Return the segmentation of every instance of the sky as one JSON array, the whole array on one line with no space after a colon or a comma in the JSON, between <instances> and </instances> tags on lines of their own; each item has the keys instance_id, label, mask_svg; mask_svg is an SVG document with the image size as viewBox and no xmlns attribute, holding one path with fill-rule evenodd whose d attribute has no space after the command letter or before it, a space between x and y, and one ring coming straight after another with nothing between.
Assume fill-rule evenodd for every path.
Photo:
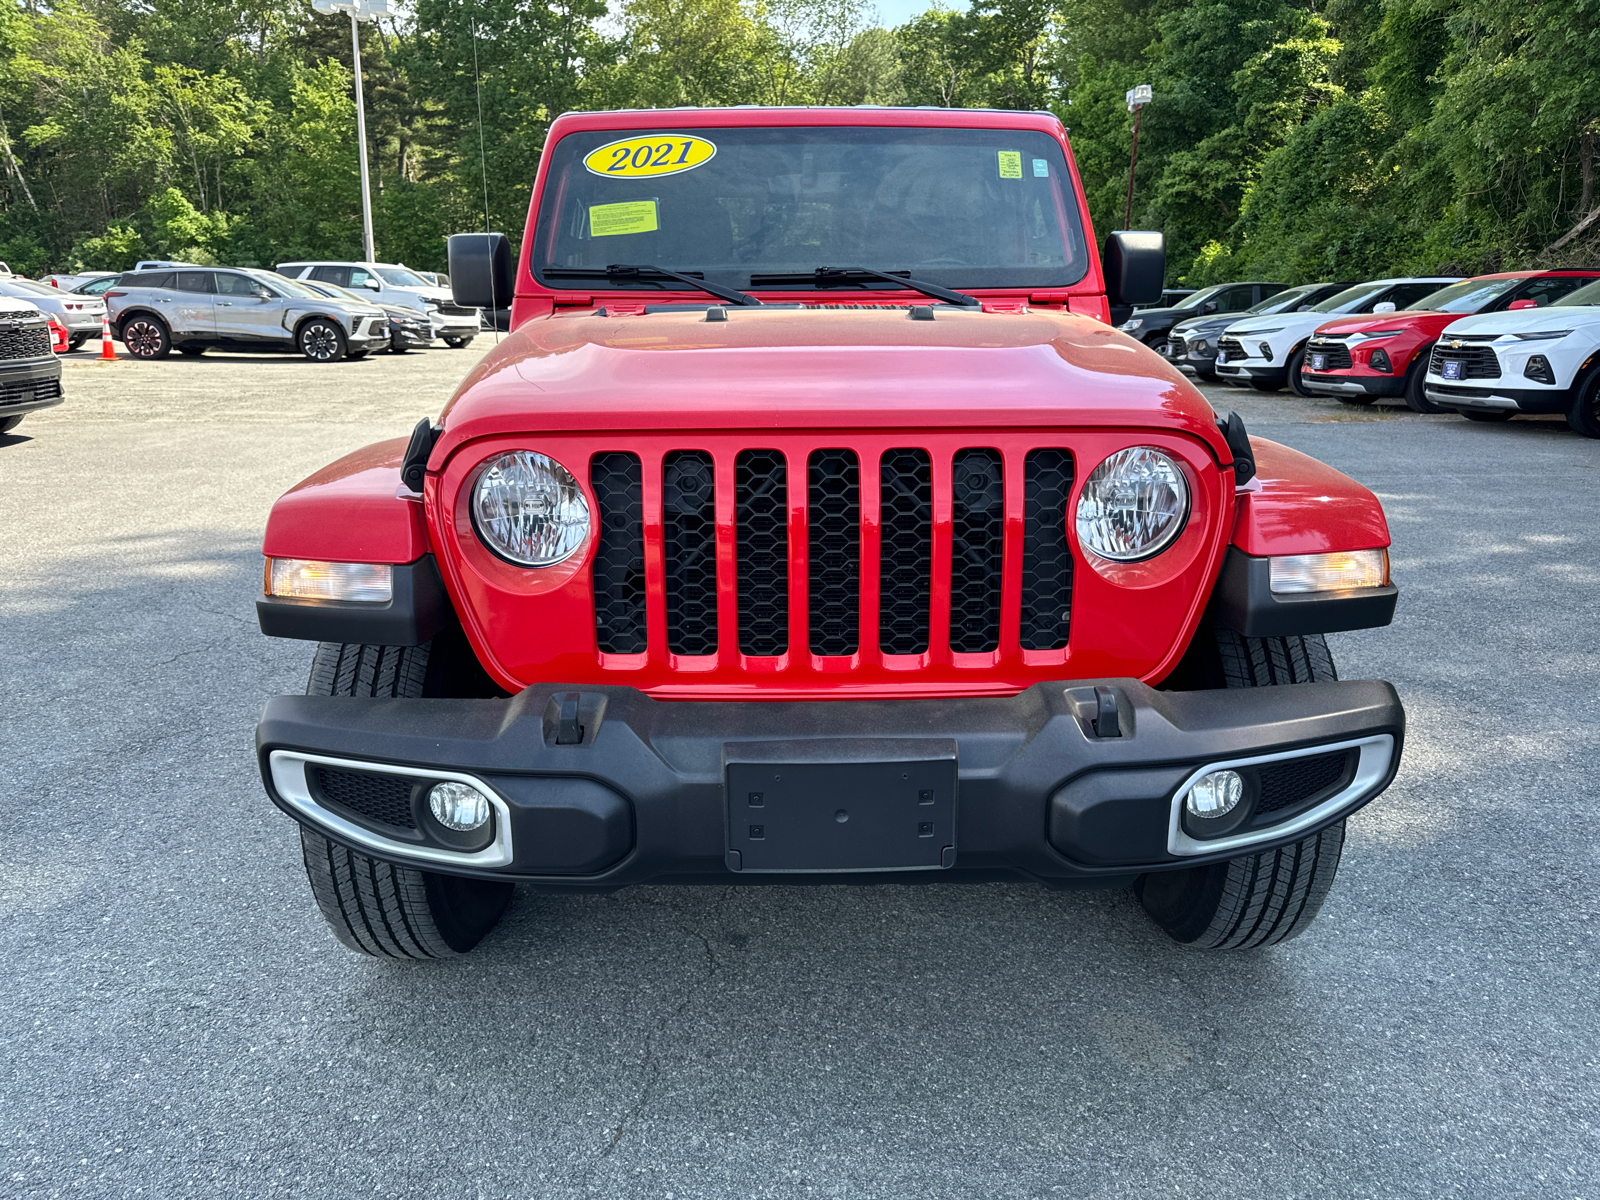
<instances>
[{"instance_id":1,"label":"sky","mask_svg":"<svg viewBox=\"0 0 1600 1200\"><path fill-rule=\"evenodd\" d=\"M877 23L883 27L892 28L904 23L921 12L933 7L933 0L875 0L878 17ZM958 10L968 8L966 0L943 0L944 7Z\"/></svg>"}]
</instances>

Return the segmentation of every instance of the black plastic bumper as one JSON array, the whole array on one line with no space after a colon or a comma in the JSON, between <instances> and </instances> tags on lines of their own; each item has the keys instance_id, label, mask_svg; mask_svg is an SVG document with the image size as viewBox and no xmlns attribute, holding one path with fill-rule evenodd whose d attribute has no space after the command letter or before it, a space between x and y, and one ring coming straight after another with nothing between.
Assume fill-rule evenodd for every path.
<instances>
[{"instance_id":1,"label":"black plastic bumper","mask_svg":"<svg viewBox=\"0 0 1600 1200\"><path fill-rule=\"evenodd\" d=\"M1393 687L1381 681L1348 681L1225 691L1159 692L1134 679L1041 683L1012 698L747 704L660 702L633 689L534 687L506 700L393 700L282 696L268 702L256 732L260 766L271 798L293 817L373 856L458 874L517 879L557 887L612 888L645 881L750 882L1025 876L1056 884L1120 882L1145 871L1191 866L1293 841L1357 809L1388 786L1399 760L1405 715ZM432 780L452 774L487 785L495 798L497 859L486 864L430 840L425 827L405 832L314 798L327 771L361 773L363 764L403 777L416 808ZM1330 792L1274 812L1262 811L1215 845L1180 834L1180 792L1200 767L1308 751L1365 764Z\"/></svg>"},{"instance_id":2,"label":"black plastic bumper","mask_svg":"<svg viewBox=\"0 0 1600 1200\"><path fill-rule=\"evenodd\" d=\"M1538 389L1489 386L1468 386L1430 382L1424 388L1427 397L1439 404L1478 410L1496 410L1532 413L1565 413L1571 406L1575 390L1571 388L1548 388Z\"/></svg>"},{"instance_id":3,"label":"black plastic bumper","mask_svg":"<svg viewBox=\"0 0 1600 1200\"><path fill-rule=\"evenodd\" d=\"M1330 396L1347 395L1367 395L1377 397L1396 397L1404 394L1407 380L1402 376L1361 376L1318 374L1302 369L1301 382L1309 390Z\"/></svg>"},{"instance_id":4,"label":"black plastic bumper","mask_svg":"<svg viewBox=\"0 0 1600 1200\"><path fill-rule=\"evenodd\" d=\"M61 385L62 367L58 360L52 359L0 365L0 421L11 416L61 404L64 398L64 390Z\"/></svg>"}]
</instances>

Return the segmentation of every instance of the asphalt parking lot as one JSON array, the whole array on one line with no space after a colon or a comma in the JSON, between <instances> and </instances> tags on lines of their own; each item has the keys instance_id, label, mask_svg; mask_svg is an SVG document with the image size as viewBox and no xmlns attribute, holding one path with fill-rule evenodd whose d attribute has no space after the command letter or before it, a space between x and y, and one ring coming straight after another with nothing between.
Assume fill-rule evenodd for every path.
<instances>
[{"instance_id":1,"label":"asphalt parking lot","mask_svg":"<svg viewBox=\"0 0 1600 1200\"><path fill-rule=\"evenodd\" d=\"M858 888L635 889L604 897L519 895L507 919L470 957L411 967L351 955L322 926L301 871L294 828L263 796L250 749L254 720L266 696L303 688L311 646L262 638L253 617L264 515L279 492L334 457L432 416L489 340L462 351L438 349L333 366L239 355L98 365L85 350L66 363L67 402L0 438L0 962L0 1195L22 1197L983 1197L1600 1197L1600 1007L1595 988L1600 899L1600 522L1600 448L1551 419L1497 425L1214 388L1214 404L1239 409L1251 430L1320 456L1378 491L1390 513L1400 605L1394 627L1329 638L1343 676L1391 678L1410 708L1407 757L1394 787L1353 821L1338 884L1308 935L1264 954L1209 956L1171 945L1125 893L1048 891L1026 884Z\"/></svg>"}]
</instances>

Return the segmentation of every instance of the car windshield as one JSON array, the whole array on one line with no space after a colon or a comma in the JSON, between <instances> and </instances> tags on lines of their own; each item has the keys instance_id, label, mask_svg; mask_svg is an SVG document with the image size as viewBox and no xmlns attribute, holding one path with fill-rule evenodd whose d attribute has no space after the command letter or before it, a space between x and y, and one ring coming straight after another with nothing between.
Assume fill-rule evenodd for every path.
<instances>
[{"instance_id":1,"label":"car windshield","mask_svg":"<svg viewBox=\"0 0 1600 1200\"><path fill-rule=\"evenodd\" d=\"M393 286L410 288L431 286L422 278L408 269L388 267L377 267L376 272L383 281Z\"/></svg>"},{"instance_id":2,"label":"car windshield","mask_svg":"<svg viewBox=\"0 0 1600 1200\"><path fill-rule=\"evenodd\" d=\"M1406 307L1414 311L1435 311L1463 314L1475 313L1506 292L1526 281L1521 278L1499 278L1495 279L1467 280L1443 288L1428 295Z\"/></svg>"},{"instance_id":3,"label":"car windshield","mask_svg":"<svg viewBox=\"0 0 1600 1200\"><path fill-rule=\"evenodd\" d=\"M1219 284L1199 290L1172 307L1176 311L1192 311L1198 309L1213 297L1220 293L1227 285Z\"/></svg>"},{"instance_id":4,"label":"car windshield","mask_svg":"<svg viewBox=\"0 0 1600 1200\"><path fill-rule=\"evenodd\" d=\"M747 291L752 276L809 276L821 266L901 272L949 288L1071 285L1085 276L1088 260L1076 198L1060 143L1042 132L996 129L762 126L623 135L616 131L570 134L554 145L537 223L544 236L534 252L536 275L554 269L550 287L571 288L572 271L635 263L702 274L707 281ZM682 283L612 279L612 287L682 288ZM789 289L827 285L787 280L761 285Z\"/></svg>"},{"instance_id":5,"label":"car windshield","mask_svg":"<svg viewBox=\"0 0 1600 1200\"><path fill-rule=\"evenodd\" d=\"M1549 307L1600 305L1600 279L1573 291L1567 295L1553 302Z\"/></svg>"},{"instance_id":6,"label":"car windshield","mask_svg":"<svg viewBox=\"0 0 1600 1200\"><path fill-rule=\"evenodd\" d=\"M1326 299L1313 307L1312 311L1324 313L1334 313L1351 311L1358 307L1364 300L1392 285L1380 282L1359 284L1343 290Z\"/></svg>"},{"instance_id":7,"label":"car windshield","mask_svg":"<svg viewBox=\"0 0 1600 1200\"><path fill-rule=\"evenodd\" d=\"M1287 289L1244 310L1245 315L1257 315L1278 313L1292 310L1308 296L1315 292L1320 285L1313 284Z\"/></svg>"},{"instance_id":8,"label":"car windshield","mask_svg":"<svg viewBox=\"0 0 1600 1200\"><path fill-rule=\"evenodd\" d=\"M328 298L301 283L277 274L268 272L252 272L251 276L281 294L298 298Z\"/></svg>"}]
</instances>

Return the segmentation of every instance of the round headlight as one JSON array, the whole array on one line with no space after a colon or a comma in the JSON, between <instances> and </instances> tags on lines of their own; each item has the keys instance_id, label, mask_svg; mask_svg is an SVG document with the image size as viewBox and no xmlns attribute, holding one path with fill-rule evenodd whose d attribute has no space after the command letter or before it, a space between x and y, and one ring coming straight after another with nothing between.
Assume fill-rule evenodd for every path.
<instances>
[{"instance_id":1,"label":"round headlight","mask_svg":"<svg viewBox=\"0 0 1600 1200\"><path fill-rule=\"evenodd\" d=\"M564 466L543 454L516 450L493 459L483 469L474 488L470 506L473 524L481 539L496 554L518 565L540 567L560 563L579 549L590 529L589 507L579 483Z\"/></svg>"},{"instance_id":2,"label":"round headlight","mask_svg":"<svg viewBox=\"0 0 1600 1200\"><path fill-rule=\"evenodd\" d=\"M1078 537L1083 547L1102 557L1123 563L1148 558L1167 548L1181 532L1190 509L1187 483L1176 461L1153 447L1132 447L1109 456L1088 477L1078 503L1076 521Z\"/></svg>"}]
</instances>

